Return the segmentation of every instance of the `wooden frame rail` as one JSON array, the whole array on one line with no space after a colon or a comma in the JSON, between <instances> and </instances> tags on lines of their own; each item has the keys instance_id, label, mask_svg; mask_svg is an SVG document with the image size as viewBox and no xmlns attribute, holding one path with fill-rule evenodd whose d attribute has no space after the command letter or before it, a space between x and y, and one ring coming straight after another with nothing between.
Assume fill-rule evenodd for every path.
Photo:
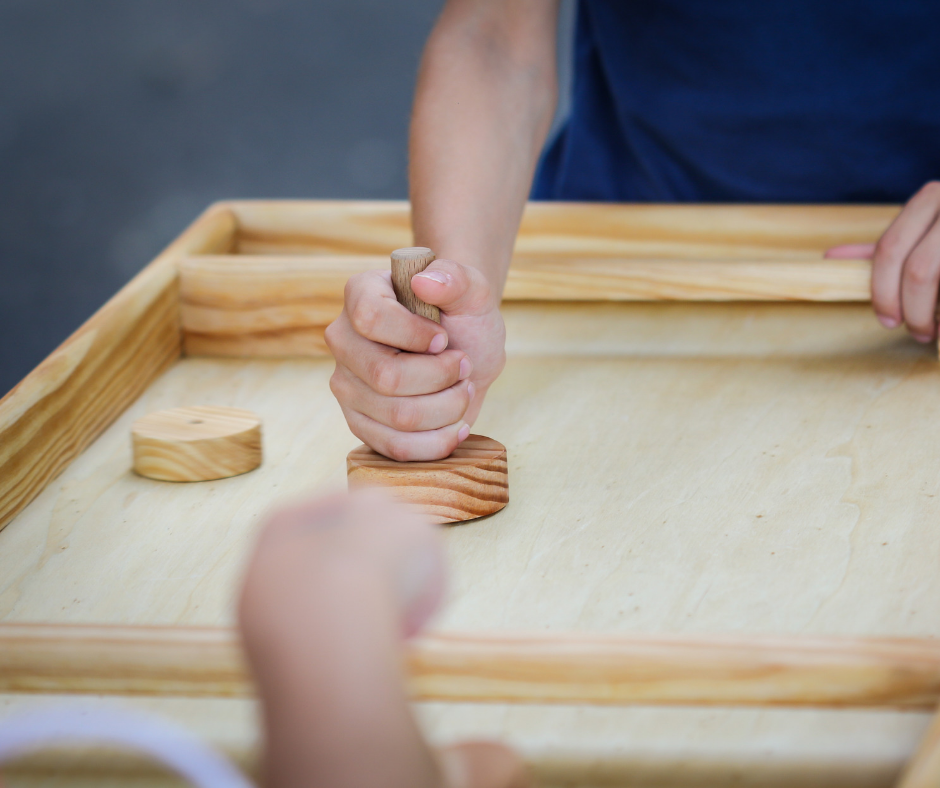
<instances>
[{"instance_id":1,"label":"wooden frame rail","mask_svg":"<svg viewBox=\"0 0 940 788\"><path fill-rule=\"evenodd\" d=\"M503 300L616 301L790 301L865 302L870 300L870 261L823 259L823 252L834 244L875 241L899 209L894 206L607 205L601 204L531 203L523 218ZM341 310L344 284L351 275L372 269L387 269L390 250L411 244L409 208L404 202L227 202L239 225L230 253L219 255L194 254L179 261L183 352L194 355L279 357L328 355L322 332Z\"/></svg>"},{"instance_id":2,"label":"wooden frame rail","mask_svg":"<svg viewBox=\"0 0 940 788\"><path fill-rule=\"evenodd\" d=\"M180 294L184 352L195 355L271 356L328 355L322 332L342 311L344 286L353 274L388 267L388 257L372 255L259 256L245 255L200 255L180 260ZM643 259L592 257L567 257L547 254L515 256L503 295L505 301L782 301L865 302L870 300L870 262L866 260L794 259Z\"/></svg>"},{"instance_id":3,"label":"wooden frame rail","mask_svg":"<svg viewBox=\"0 0 940 788\"><path fill-rule=\"evenodd\" d=\"M940 641L907 639L642 635L475 633L429 635L407 644L406 661L411 694L414 700L624 705L637 704L800 706L933 709L940 700ZM0 624L0 692L21 692L220 696L245 696L253 692L234 629L213 628L20 624Z\"/></svg>"}]
</instances>

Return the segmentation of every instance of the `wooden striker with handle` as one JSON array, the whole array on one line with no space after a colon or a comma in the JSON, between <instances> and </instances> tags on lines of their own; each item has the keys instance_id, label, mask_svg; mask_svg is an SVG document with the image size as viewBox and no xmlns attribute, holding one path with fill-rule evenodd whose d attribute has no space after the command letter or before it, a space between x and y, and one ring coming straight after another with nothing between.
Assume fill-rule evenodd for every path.
<instances>
[{"instance_id":1,"label":"wooden striker with handle","mask_svg":"<svg viewBox=\"0 0 940 788\"><path fill-rule=\"evenodd\" d=\"M506 449L501 443L485 437L471 434L445 459L427 462L396 462L362 444L347 455L347 476L350 489L363 486L381 486L393 488L396 495L417 508L437 523L451 523L469 520L495 513L508 504L508 466ZM435 259L434 253L426 247L410 247L394 251L391 256L392 282L397 300L412 312L440 323L439 309L418 299L411 287L411 278L426 269Z\"/></svg>"}]
</instances>

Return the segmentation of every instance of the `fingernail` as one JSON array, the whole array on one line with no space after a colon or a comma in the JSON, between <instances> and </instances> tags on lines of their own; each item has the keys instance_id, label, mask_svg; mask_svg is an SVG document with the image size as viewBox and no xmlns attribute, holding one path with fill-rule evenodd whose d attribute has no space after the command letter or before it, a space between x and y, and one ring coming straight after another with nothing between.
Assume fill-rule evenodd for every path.
<instances>
[{"instance_id":1,"label":"fingernail","mask_svg":"<svg viewBox=\"0 0 940 788\"><path fill-rule=\"evenodd\" d=\"M458 441L461 443L467 439L470 433L470 425L464 424L458 432Z\"/></svg>"},{"instance_id":2,"label":"fingernail","mask_svg":"<svg viewBox=\"0 0 940 788\"><path fill-rule=\"evenodd\" d=\"M434 336L429 345L429 352L433 354L437 354L441 352L446 348L447 342L447 336L444 334L438 334Z\"/></svg>"},{"instance_id":3,"label":"fingernail","mask_svg":"<svg viewBox=\"0 0 940 788\"><path fill-rule=\"evenodd\" d=\"M460 362L459 371L459 380L463 380L470 376L473 367L471 362L469 358L465 356Z\"/></svg>"},{"instance_id":4,"label":"fingernail","mask_svg":"<svg viewBox=\"0 0 940 788\"><path fill-rule=\"evenodd\" d=\"M928 343L933 340L933 336L928 334L924 334L912 333L912 337L917 341L921 343Z\"/></svg>"},{"instance_id":5,"label":"fingernail","mask_svg":"<svg viewBox=\"0 0 940 788\"><path fill-rule=\"evenodd\" d=\"M475 386L471 381L468 385L467 390L469 399L472 401L475 395Z\"/></svg>"},{"instance_id":6,"label":"fingernail","mask_svg":"<svg viewBox=\"0 0 940 788\"><path fill-rule=\"evenodd\" d=\"M891 317L884 315L879 315L876 316L878 320L885 328L890 329L896 328L899 324L899 321Z\"/></svg>"},{"instance_id":7,"label":"fingernail","mask_svg":"<svg viewBox=\"0 0 940 788\"><path fill-rule=\"evenodd\" d=\"M416 278L421 277L430 279L441 284L446 284L451 280L451 276L446 273L438 271L426 271L416 274Z\"/></svg>"}]
</instances>

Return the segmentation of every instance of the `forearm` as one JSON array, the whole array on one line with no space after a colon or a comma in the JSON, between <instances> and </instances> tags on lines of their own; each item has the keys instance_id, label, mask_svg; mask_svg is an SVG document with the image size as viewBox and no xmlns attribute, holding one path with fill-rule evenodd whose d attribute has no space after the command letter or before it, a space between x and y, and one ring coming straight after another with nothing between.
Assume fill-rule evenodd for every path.
<instances>
[{"instance_id":1,"label":"forearm","mask_svg":"<svg viewBox=\"0 0 940 788\"><path fill-rule=\"evenodd\" d=\"M290 608L268 609L265 637L256 638L251 659L264 701L266 744L266 783L269 788L299 788L303 786L345 786L376 785L421 788L440 784L436 766L415 725L405 697L402 683L400 613L392 590L375 569L357 559L345 562L332 555L330 561L309 567L317 576L302 599L297 597Z\"/></svg>"},{"instance_id":2,"label":"forearm","mask_svg":"<svg viewBox=\"0 0 940 788\"><path fill-rule=\"evenodd\" d=\"M410 176L415 242L433 248L439 257L453 259L483 271L497 295L501 293L521 216L530 189L536 163L550 126L556 102L555 41L558 3L547 0L450 0L428 42L420 72L411 129Z\"/></svg>"}]
</instances>

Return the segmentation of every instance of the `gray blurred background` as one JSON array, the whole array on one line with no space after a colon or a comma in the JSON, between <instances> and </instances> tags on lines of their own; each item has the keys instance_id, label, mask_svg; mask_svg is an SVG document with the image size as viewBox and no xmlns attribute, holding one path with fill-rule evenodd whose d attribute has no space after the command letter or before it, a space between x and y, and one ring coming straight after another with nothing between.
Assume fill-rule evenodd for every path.
<instances>
[{"instance_id":1,"label":"gray blurred background","mask_svg":"<svg viewBox=\"0 0 940 788\"><path fill-rule=\"evenodd\" d=\"M440 9L439 0L0 0L0 396L13 386L166 245L210 202L226 198L406 198L406 136L414 80L422 46ZM560 45L568 52L573 3L565 4Z\"/></svg>"}]
</instances>

